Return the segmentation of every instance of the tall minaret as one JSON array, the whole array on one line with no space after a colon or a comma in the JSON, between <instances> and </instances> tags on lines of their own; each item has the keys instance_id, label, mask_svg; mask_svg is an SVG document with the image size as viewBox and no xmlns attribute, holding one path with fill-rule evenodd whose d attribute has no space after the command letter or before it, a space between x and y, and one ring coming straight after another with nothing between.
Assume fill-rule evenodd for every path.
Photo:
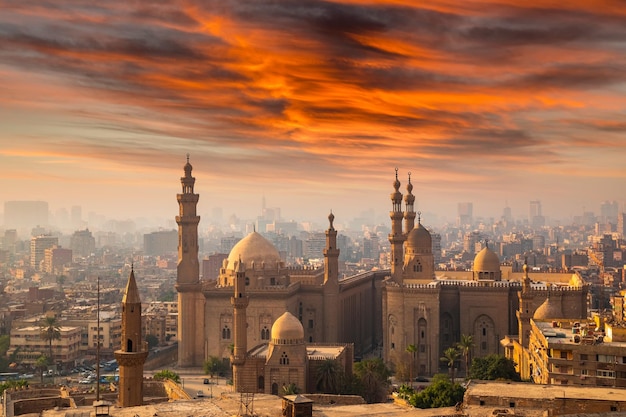
<instances>
[{"instance_id":1,"label":"tall minaret","mask_svg":"<svg viewBox=\"0 0 626 417\"><path fill-rule=\"evenodd\" d=\"M142 332L141 302L134 275L134 269L131 268L131 272L128 281L122 301L122 322L121 349L113 353L119 365L119 385L118 402L120 407L140 406L143 402L143 366L148 354L147 343L143 341Z\"/></svg>"},{"instance_id":2,"label":"tall minaret","mask_svg":"<svg viewBox=\"0 0 626 417\"><path fill-rule=\"evenodd\" d=\"M246 382L246 374L244 368L247 352L247 323L246 312L249 302L249 298L245 292L245 267L240 258L236 266L236 273L234 289L234 294L231 298L231 304L234 310L234 344L233 353L231 356L231 363L233 366L233 384L236 392L252 392L252 386Z\"/></svg>"},{"instance_id":3,"label":"tall minaret","mask_svg":"<svg viewBox=\"0 0 626 417\"><path fill-rule=\"evenodd\" d=\"M200 218L196 213L196 207L200 196L194 193L195 178L191 176L192 168L187 154L187 162L184 167L185 176L181 178L182 193L177 195L179 206L179 215L175 217L178 225L178 256L176 289L178 293L178 365L182 367L202 366L204 358L204 308L199 277L198 242L198 226Z\"/></svg>"},{"instance_id":4,"label":"tall minaret","mask_svg":"<svg viewBox=\"0 0 626 417\"><path fill-rule=\"evenodd\" d=\"M402 207L402 195L399 191L400 186L400 182L398 179L398 170L396 167L395 171L396 175L395 180L393 185L395 190L391 195L392 205L392 211L390 211L391 225L391 232L388 238L391 245L391 257L390 261L391 265L391 276L394 281L400 283L402 282L403 250L403 245L406 239L406 235L402 231L402 222L403 216Z\"/></svg>"},{"instance_id":5,"label":"tall minaret","mask_svg":"<svg viewBox=\"0 0 626 417\"><path fill-rule=\"evenodd\" d=\"M333 227L334 216L332 212L328 215L329 223L329 228L326 232L326 246L323 252L325 263L323 293L324 297L323 302L324 306L323 315L324 319L323 326L323 342L328 343L339 343L339 288L338 259L340 251L337 247L337 232Z\"/></svg>"},{"instance_id":6,"label":"tall minaret","mask_svg":"<svg viewBox=\"0 0 626 417\"><path fill-rule=\"evenodd\" d=\"M531 281L527 270L529 269L526 258L523 266L524 276L522 283L522 290L518 292L519 306L519 310L517 311L519 343L526 348L528 348L528 343L530 331L530 320L533 316L534 312L532 308L534 298L534 294L531 288Z\"/></svg>"},{"instance_id":7,"label":"tall minaret","mask_svg":"<svg viewBox=\"0 0 626 417\"><path fill-rule=\"evenodd\" d=\"M411 182L411 174L409 171L408 175L407 194L404 198L405 200L405 206L406 210L404 214L405 224L405 235L408 235L414 227L414 221L416 214L414 210L414 206L415 196L412 194L413 186Z\"/></svg>"}]
</instances>

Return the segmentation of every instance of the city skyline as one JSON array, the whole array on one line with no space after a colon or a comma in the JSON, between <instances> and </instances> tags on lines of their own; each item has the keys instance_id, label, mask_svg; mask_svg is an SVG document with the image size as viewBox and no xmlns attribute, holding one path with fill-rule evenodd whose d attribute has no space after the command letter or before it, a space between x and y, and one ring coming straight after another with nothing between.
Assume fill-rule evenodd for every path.
<instances>
[{"instance_id":1,"label":"city skyline","mask_svg":"<svg viewBox=\"0 0 626 417\"><path fill-rule=\"evenodd\" d=\"M559 6L547 1L470 1L454 5L440 0L418 7L408 1L370 2L346 0L342 2L294 1L270 2L171 2L138 6L118 1L95 5L64 2L0 1L0 65L2 100L0 107L0 187L3 200L48 200L51 210L76 205L112 218L152 217L170 219L175 215L185 154L191 154L201 215L221 206L225 215L258 216L263 196L270 207L281 207L284 219L323 220L331 209L342 221L372 208L377 215L387 215L396 166L404 194L409 170L412 174L417 210L453 221L459 202L472 202L475 215L499 218L508 201L515 217L527 217L530 200L540 200L545 217L568 218L590 211L598 213L602 200L617 200L622 211L625 200L619 195L626 177L622 162L626 149L624 122L626 75L624 4L606 0L600 8L582 1Z\"/></svg>"}]
</instances>

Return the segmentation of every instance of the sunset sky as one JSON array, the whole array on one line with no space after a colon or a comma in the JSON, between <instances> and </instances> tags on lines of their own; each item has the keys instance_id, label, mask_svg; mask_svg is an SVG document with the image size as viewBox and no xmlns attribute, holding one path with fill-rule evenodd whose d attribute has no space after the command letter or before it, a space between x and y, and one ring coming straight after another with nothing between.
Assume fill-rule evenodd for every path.
<instances>
[{"instance_id":1,"label":"sunset sky","mask_svg":"<svg viewBox=\"0 0 626 417\"><path fill-rule=\"evenodd\" d=\"M389 210L395 166L399 168L403 192L410 171L419 210L453 220L458 202L472 201L476 215L500 216L507 201L515 216L527 216L529 200L541 199L545 215L555 217L579 215L585 210L598 212L602 200L626 202L626 2L614 0L507 0L269 1L188 1L178 0L140 1L0 0L0 203L11 200L46 200L51 210L78 205L114 218L153 217L173 218L177 213L176 198L186 154L191 154L201 215L218 206L241 217L259 215L263 195L268 205L281 207L285 219L324 220L331 208L339 221L371 208L383 215Z\"/></svg>"}]
</instances>

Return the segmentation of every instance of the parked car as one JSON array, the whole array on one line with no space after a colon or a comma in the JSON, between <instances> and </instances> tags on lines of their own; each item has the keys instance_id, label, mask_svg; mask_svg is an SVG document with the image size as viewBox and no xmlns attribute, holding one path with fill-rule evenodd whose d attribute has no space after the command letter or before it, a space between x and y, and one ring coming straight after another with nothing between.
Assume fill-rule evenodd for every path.
<instances>
[{"instance_id":1,"label":"parked car","mask_svg":"<svg viewBox=\"0 0 626 417\"><path fill-rule=\"evenodd\" d=\"M204 384L210 384L210 382L208 378L204 378L203 383Z\"/></svg>"},{"instance_id":2,"label":"parked car","mask_svg":"<svg viewBox=\"0 0 626 417\"><path fill-rule=\"evenodd\" d=\"M196 395L196 396L200 398L200 397L204 397L204 394L202 390L199 390Z\"/></svg>"}]
</instances>

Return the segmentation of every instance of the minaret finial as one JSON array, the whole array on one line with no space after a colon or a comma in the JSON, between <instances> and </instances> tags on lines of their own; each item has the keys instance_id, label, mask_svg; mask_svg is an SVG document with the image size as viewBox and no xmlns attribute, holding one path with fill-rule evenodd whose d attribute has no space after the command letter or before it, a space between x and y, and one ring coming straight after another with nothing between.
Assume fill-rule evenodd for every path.
<instances>
[{"instance_id":1,"label":"minaret finial","mask_svg":"<svg viewBox=\"0 0 626 417\"><path fill-rule=\"evenodd\" d=\"M398 180L398 166L397 168L396 166L395 171L396 180Z\"/></svg>"},{"instance_id":2,"label":"minaret finial","mask_svg":"<svg viewBox=\"0 0 626 417\"><path fill-rule=\"evenodd\" d=\"M409 170L408 175L408 181L410 185L411 179L411 173Z\"/></svg>"},{"instance_id":3,"label":"minaret finial","mask_svg":"<svg viewBox=\"0 0 626 417\"><path fill-rule=\"evenodd\" d=\"M489 247L488 244L488 240L486 237L485 242L485 247L488 248Z\"/></svg>"},{"instance_id":4,"label":"minaret finial","mask_svg":"<svg viewBox=\"0 0 626 417\"><path fill-rule=\"evenodd\" d=\"M189 163L190 154L188 153L187 152L186 157L187 163Z\"/></svg>"},{"instance_id":5,"label":"minaret finial","mask_svg":"<svg viewBox=\"0 0 626 417\"><path fill-rule=\"evenodd\" d=\"M134 272L134 262L131 262L131 272Z\"/></svg>"}]
</instances>

